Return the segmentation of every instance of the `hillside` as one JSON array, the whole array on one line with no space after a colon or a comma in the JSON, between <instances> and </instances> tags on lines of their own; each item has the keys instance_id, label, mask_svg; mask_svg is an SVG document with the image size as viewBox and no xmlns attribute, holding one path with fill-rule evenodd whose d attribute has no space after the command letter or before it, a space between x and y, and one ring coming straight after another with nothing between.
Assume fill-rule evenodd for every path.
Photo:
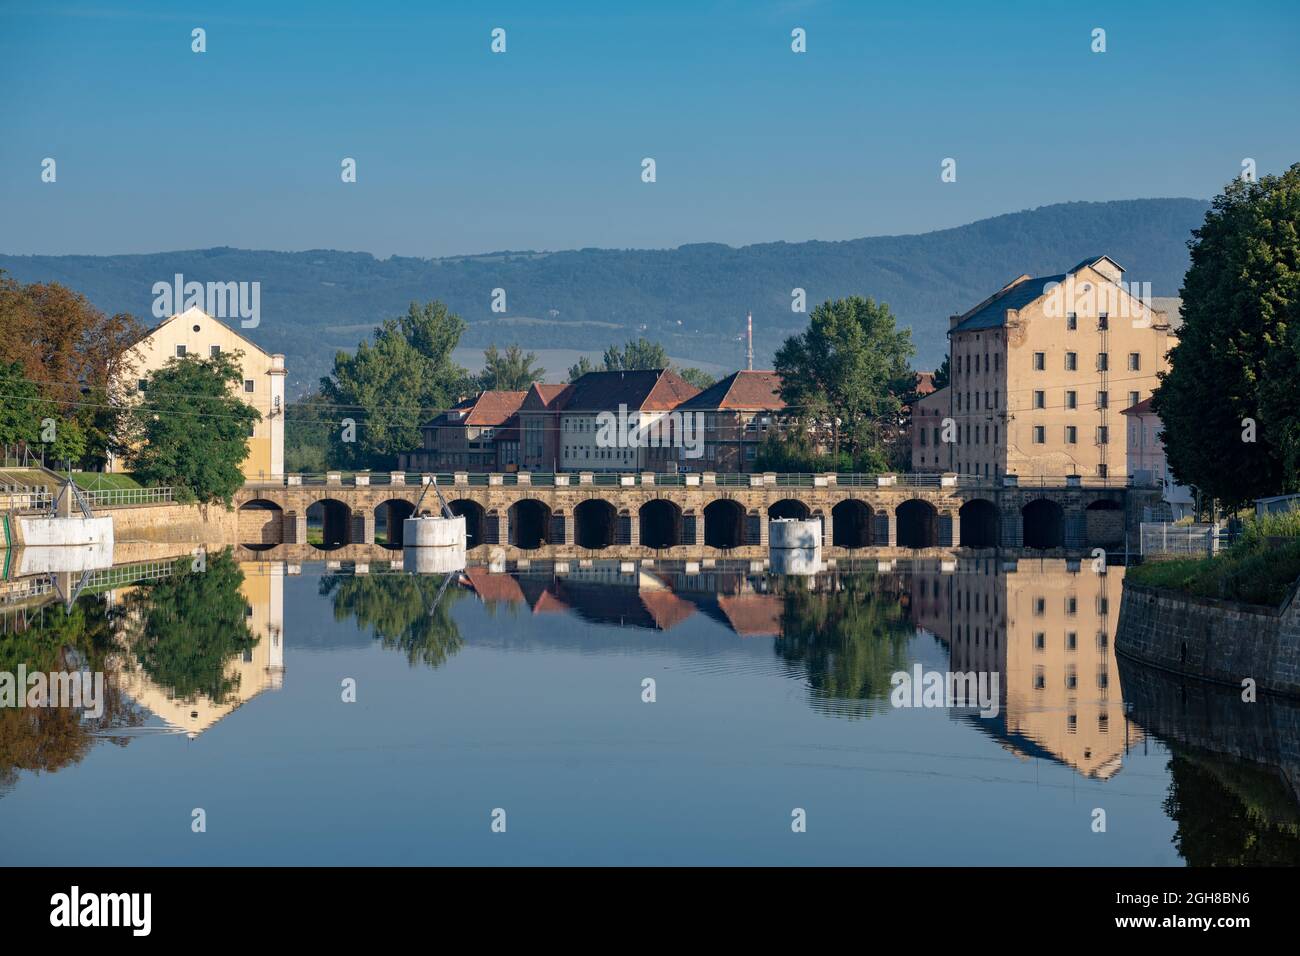
<instances>
[{"instance_id":1,"label":"hillside","mask_svg":"<svg viewBox=\"0 0 1300 956\"><path fill-rule=\"evenodd\" d=\"M753 309L757 364L766 364L782 339L807 321L790 310L790 289L806 288L809 309L825 299L858 293L886 301L915 336L919 366L934 366L944 354L948 315L973 306L1016 275L1060 272L1090 254L1107 253L1126 267L1131 280L1151 282L1153 295L1177 295L1188 260L1186 241L1202 220L1209 203L1192 199L1149 199L1046 206L926 234L876 237L837 242L767 243L735 248L719 244L693 244L669 250L586 249L551 253L511 252L433 260L325 250L286 253L222 248L121 256L0 256L0 267L22 281L57 281L82 291L103 311L129 311L151 325L152 285L181 273L187 281L260 281L262 324L246 333L265 349L286 353L293 393L325 372L336 349L352 349L380 319L397 314L412 300L442 299L471 323L463 346L517 343L536 350L595 350L640 334L662 341L670 354L716 366L737 367L743 363L744 314ZM492 289L506 289L508 313L491 313Z\"/></svg>"}]
</instances>

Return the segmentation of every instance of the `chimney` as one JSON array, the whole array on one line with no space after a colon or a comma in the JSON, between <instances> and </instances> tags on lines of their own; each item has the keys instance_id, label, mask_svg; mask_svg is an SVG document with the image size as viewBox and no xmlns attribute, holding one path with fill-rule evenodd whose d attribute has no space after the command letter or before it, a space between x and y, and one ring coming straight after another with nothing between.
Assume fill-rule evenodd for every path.
<instances>
[{"instance_id":1,"label":"chimney","mask_svg":"<svg viewBox=\"0 0 1300 956\"><path fill-rule=\"evenodd\" d=\"M747 369L753 371L753 353L752 330L752 311L747 313Z\"/></svg>"}]
</instances>

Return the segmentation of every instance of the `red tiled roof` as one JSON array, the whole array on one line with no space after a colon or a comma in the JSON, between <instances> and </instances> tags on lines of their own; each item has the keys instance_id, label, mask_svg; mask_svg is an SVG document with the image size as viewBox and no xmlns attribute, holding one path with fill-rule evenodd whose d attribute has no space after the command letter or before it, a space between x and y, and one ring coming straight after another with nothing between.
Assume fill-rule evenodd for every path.
<instances>
[{"instance_id":1,"label":"red tiled roof","mask_svg":"<svg viewBox=\"0 0 1300 956\"><path fill-rule=\"evenodd\" d=\"M535 411L556 410L563 407L572 389L572 385L561 384L533 383L520 407L523 411Z\"/></svg>"},{"instance_id":2,"label":"red tiled roof","mask_svg":"<svg viewBox=\"0 0 1300 956\"><path fill-rule=\"evenodd\" d=\"M786 407L779 393L781 380L775 371L743 370L731 374L683 403L681 407L688 409L723 409L765 411L778 411Z\"/></svg>"},{"instance_id":3,"label":"red tiled roof","mask_svg":"<svg viewBox=\"0 0 1300 956\"><path fill-rule=\"evenodd\" d=\"M690 617L695 611L694 605L669 591L641 590L640 595L641 602L659 630L668 630Z\"/></svg>"},{"instance_id":4,"label":"red tiled roof","mask_svg":"<svg viewBox=\"0 0 1300 956\"><path fill-rule=\"evenodd\" d=\"M1129 415L1154 414L1152 407L1152 396L1149 397L1128 408L1123 410L1121 414Z\"/></svg>"},{"instance_id":5,"label":"red tiled roof","mask_svg":"<svg viewBox=\"0 0 1300 956\"><path fill-rule=\"evenodd\" d=\"M934 380L935 372L916 372L916 380L915 387L918 397L923 397L935 391Z\"/></svg>"},{"instance_id":6,"label":"red tiled roof","mask_svg":"<svg viewBox=\"0 0 1300 956\"><path fill-rule=\"evenodd\" d=\"M734 596L721 595L717 598L719 606L738 635L745 636L780 635L783 604L780 598L775 595L747 594Z\"/></svg>"},{"instance_id":7,"label":"red tiled roof","mask_svg":"<svg viewBox=\"0 0 1300 956\"><path fill-rule=\"evenodd\" d=\"M527 393L522 391L485 391L479 394L468 414L462 420L464 424L479 426L494 426L504 424L519 408Z\"/></svg>"}]
</instances>

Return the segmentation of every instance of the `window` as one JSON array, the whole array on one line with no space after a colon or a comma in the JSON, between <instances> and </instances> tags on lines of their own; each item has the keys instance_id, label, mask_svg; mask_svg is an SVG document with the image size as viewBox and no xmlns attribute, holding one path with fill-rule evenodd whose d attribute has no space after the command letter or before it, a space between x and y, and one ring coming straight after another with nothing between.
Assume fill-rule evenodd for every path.
<instances>
[{"instance_id":1,"label":"window","mask_svg":"<svg viewBox=\"0 0 1300 956\"><path fill-rule=\"evenodd\" d=\"M1035 650L1041 651L1045 649L1045 633L1039 632L1035 634L1034 642Z\"/></svg>"},{"instance_id":2,"label":"window","mask_svg":"<svg viewBox=\"0 0 1300 956\"><path fill-rule=\"evenodd\" d=\"M1045 444L1045 426L1034 426L1033 433L1033 440L1035 444Z\"/></svg>"},{"instance_id":3,"label":"window","mask_svg":"<svg viewBox=\"0 0 1300 956\"><path fill-rule=\"evenodd\" d=\"M1108 353L1098 353L1097 360L1097 369L1100 371L1105 371L1109 370Z\"/></svg>"},{"instance_id":4,"label":"window","mask_svg":"<svg viewBox=\"0 0 1300 956\"><path fill-rule=\"evenodd\" d=\"M251 380L244 380L244 390L246 393L250 393L254 392L255 388L255 381L250 379Z\"/></svg>"},{"instance_id":5,"label":"window","mask_svg":"<svg viewBox=\"0 0 1300 956\"><path fill-rule=\"evenodd\" d=\"M211 345L210 348L210 357L215 357L221 354L221 347L218 345Z\"/></svg>"},{"instance_id":6,"label":"window","mask_svg":"<svg viewBox=\"0 0 1300 956\"><path fill-rule=\"evenodd\" d=\"M1039 409L1043 409L1046 407L1045 400L1045 392L1041 390L1036 390L1034 393L1034 408Z\"/></svg>"},{"instance_id":7,"label":"window","mask_svg":"<svg viewBox=\"0 0 1300 956\"><path fill-rule=\"evenodd\" d=\"M1109 431L1108 426L1098 426L1097 431L1097 443L1100 445L1105 445L1109 443Z\"/></svg>"},{"instance_id":8,"label":"window","mask_svg":"<svg viewBox=\"0 0 1300 956\"><path fill-rule=\"evenodd\" d=\"M1109 407L1108 398L1108 391L1099 391L1097 394L1097 408L1104 409Z\"/></svg>"},{"instance_id":9,"label":"window","mask_svg":"<svg viewBox=\"0 0 1300 956\"><path fill-rule=\"evenodd\" d=\"M1077 409L1077 392L1072 390L1065 393L1065 408L1069 410Z\"/></svg>"},{"instance_id":10,"label":"window","mask_svg":"<svg viewBox=\"0 0 1300 956\"><path fill-rule=\"evenodd\" d=\"M1108 329L1108 313L1100 313L1098 317L1098 329L1103 331Z\"/></svg>"},{"instance_id":11,"label":"window","mask_svg":"<svg viewBox=\"0 0 1300 956\"><path fill-rule=\"evenodd\" d=\"M181 357L185 357L187 353L186 345L177 345L175 348L175 356L179 358Z\"/></svg>"},{"instance_id":12,"label":"window","mask_svg":"<svg viewBox=\"0 0 1300 956\"><path fill-rule=\"evenodd\" d=\"M1077 330L1077 313L1071 312L1066 315L1066 326L1067 330Z\"/></svg>"},{"instance_id":13,"label":"window","mask_svg":"<svg viewBox=\"0 0 1300 956\"><path fill-rule=\"evenodd\" d=\"M1066 426L1065 431L1065 440L1067 444L1077 444L1077 428L1074 426Z\"/></svg>"},{"instance_id":14,"label":"window","mask_svg":"<svg viewBox=\"0 0 1300 956\"><path fill-rule=\"evenodd\" d=\"M995 352L994 357L994 371L996 372L1000 371L1000 354Z\"/></svg>"},{"instance_id":15,"label":"window","mask_svg":"<svg viewBox=\"0 0 1300 956\"><path fill-rule=\"evenodd\" d=\"M1041 597L1036 597L1034 601L1034 612L1035 616L1041 616L1045 614L1046 604L1045 598Z\"/></svg>"},{"instance_id":16,"label":"window","mask_svg":"<svg viewBox=\"0 0 1300 956\"><path fill-rule=\"evenodd\" d=\"M1034 370L1040 371L1045 369L1045 352L1034 352L1033 366Z\"/></svg>"},{"instance_id":17,"label":"window","mask_svg":"<svg viewBox=\"0 0 1300 956\"><path fill-rule=\"evenodd\" d=\"M138 391L144 393L147 389L148 383L146 379L139 379L138 382Z\"/></svg>"},{"instance_id":18,"label":"window","mask_svg":"<svg viewBox=\"0 0 1300 956\"><path fill-rule=\"evenodd\" d=\"M1065 355L1065 367L1067 371L1072 371L1077 370L1077 353L1073 352L1067 352Z\"/></svg>"},{"instance_id":19,"label":"window","mask_svg":"<svg viewBox=\"0 0 1300 956\"><path fill-rule=\"evenodd\" d=\"M1129 407L1137 405L1140 400L1140 393L1137 391L1129 391Z\"/></svg>"},{"instance_id":20,"label":"window","mask_svg":"<svg viewBox=\"0 0 1300 956\"><path fill-rule=\"evenodd\" d=\"M1105 464L1098 464L1097 471L1098 477L1104 478L1108 478L1108 466Z\"/></svg>"},{"instance_id":21,"label":"window","mask_svg":"<svg viewBox=\"0 0 1300 956\"><path fill-rule=\"evenodd\" d=\"M1136 352L1131 352L1128 357L1128 368L1133 371L1140 370L1141 364L1140 353Z\"/></svg>"},{"instance_id":22,"label":"window","mask_svg":"<svg viewBox=\"0 0 1300 956\"><path fill-rule=\"evenodd\" d=\"M923 447L927 445L927 440L928 436L925 429L921 429L919 434L920 440L920 445Z\"/></svg>"},{"instance_id":23,"label":"window","mask_svg":"<svg viewBox=\"0 0 1300 956\"><path fill-rule=\"evenodd\" d=\"M1073 651L1077 649L1077 632L1068 632L1066 636L1066 650Z\"/></svg>"}]
</instances>

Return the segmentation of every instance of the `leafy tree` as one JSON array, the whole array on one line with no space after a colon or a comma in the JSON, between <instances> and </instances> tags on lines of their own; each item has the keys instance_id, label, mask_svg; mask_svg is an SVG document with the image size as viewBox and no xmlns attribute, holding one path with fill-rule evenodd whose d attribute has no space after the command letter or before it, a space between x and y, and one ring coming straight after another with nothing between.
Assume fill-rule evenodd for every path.
<instances>
[{"instance_id":1,"label":"leafy tree","mask_svg":"<svg viewBox=\"0 0 1300 956\"><path fill-rule=\"evenodd\" d=\"M1300 378L1300 167L1298 163L1279 176L1264 176L1257 182L1232 181L1215 199L1203 225L1192 233L1190 266L1182 288L1182 328L1170 355L1171 371L1162 374L1153 405L1161 417L1170 469L1178 480L1233 507L1266 495L1300 490L1300 394L1294 386ZM1245 440L1249 420L1255 423L1254 441Z\"/></svg>"},{"instance_id":2,"label":"leafy tree","mask_svg":"<svg viewBox=\"0 0 1300 956\"><path fill-rule=\"evenodd\" d=\"M568 374L568 383L574 383L584 375L597 370L596 366L585 356L581 356L576 364L570 367Z\"/></svg>"},{"instance_id":3,"label":"leafy tree","mask_svg":"<svg viewBox=\"0 0 1300 956\"><path fill-rule=\"evenodd\" d=\"M629 371L667 368L669 364L668 356L662 345L642 337L634 341L629 340L621 350L617 345L610 345L604 353L603 366L606 371Z\"/></svg>"},{"instance_id":4,"label":"leafy tree","mask_svg":"<svg viewBox=\"0 0 1300 956\"><path fill-rule=\"evenodd\" d=\"M245 599L240 589L244 576L228 549L208 556L204 571L191 571L188 558L183 560L184 572L128 593L125 620L138 622L126 634L127 645L145 673L158 685L189 701L202 696L220 705L239 688L238 676L226 673L231 660L256 646L259 641L247 625Z\"/></svg>"},{"instance_id":5,"label":"leafy tree","mask_svg":"<svg viewBox=\"0 0 1300 956\"><path fill-rule=\"evenodd\" d=\"M949 357L945 355L943 362L934 373L933 380L933 386L936 391L945 387L949 384L950 376L949 361Z\"/></svg>"},{"instance_id":6,"label":"leafy tree","mask_svg":"<svg viewBox=\"0 0 1300 956\"><path fill-rule=\"evenodd\" d=\"M344 467L392 467L398 453L420 446L420 426L437 412L454 404L473 390L474 383L468 372L451 359L465 327L464 321L435 300L422 306L412 303L403 317L386 320L373 331L373 343L361 341L355 353L337 352L332 373L321 380L321 395L334 405L341 424L331 434L331 459ZM355 436L349 436L343 428L343 418L355 420Z\"/></svg>"},{"instance_id":7,"label":"leafy tree","mask_svg":"<svg viewBox=\"0 0 1300 956\"><path fill-rule=\"evenodd\" d=\"M681 378L693 386L702 390L707 388L716 383L717 378L697 367L674 368Z\"/></svg>"},{"instance_id":8,"label":"leafy tree","mask_svg":"<svg viewBox=\"0 0 1300 956\"><path fill-rule=\"evenodd\" d=\"M823 303L811 313L809 326L803 333L788 338L776 354L775 368L782 380L780 394L806 434L829 435L831 457L838 459L842 452L873 470L889 465L901 440L905 404L915 393L915 378L909 362L914 353L909 329L899 330L887 304L856 296Z\"/></svg>"},{"instance_id":9,"label":"leafy tree","mask_svg":"<svg viewBox=\"0 0 1300 956\"><path fill-rule=\"evenodd\" d=\"M332 406L316 391L288 403L285 410L285 470L290 473L321 473L334 464L329 458L331 434L339 417Z\"/></svg>"},{"instance_id":10,"label":"leafy tree","mask_svg":"<svg viewBox=\"0 0 1300 956\"><path fill-rule=\"evenodd\" d=\"M220 353L205 360L192 356L170 359L166 365L148 375L144 399L131 411L132 467L138 479L150 485L169 485L186 491L202 502L230 501L245 479L240 467L248 453L248 436L262 414L240 399L234 391L243 378L235 353Z\"/></svg>"},{"instance_id":11,"label":"leafy tree","mask_svg":"<svg viewBox=\"0 0 1300 956\"><path fill-rule=\"evenodd\" d=\"M44 406L38 387L24 377L24 370L21 363L13 362L0 365L0 408L0 445L15 445L20 443L37 444L39 439L41 413Z\"/></svg>"},{"instance_id":12,"label":"leafy tree","mask_svg":"<svg viewBox=\"0 0 1300 956\"><path fill-rule=\"evenodd\" d=\"M503 354L493 344L484 351L485 367L479 378L479 387L484 390L525 391L535 382L542 380L546 371L537 365L538 357L535 352L524 353L518 345L510 345Z\"/></svg>"}]
</instances>

